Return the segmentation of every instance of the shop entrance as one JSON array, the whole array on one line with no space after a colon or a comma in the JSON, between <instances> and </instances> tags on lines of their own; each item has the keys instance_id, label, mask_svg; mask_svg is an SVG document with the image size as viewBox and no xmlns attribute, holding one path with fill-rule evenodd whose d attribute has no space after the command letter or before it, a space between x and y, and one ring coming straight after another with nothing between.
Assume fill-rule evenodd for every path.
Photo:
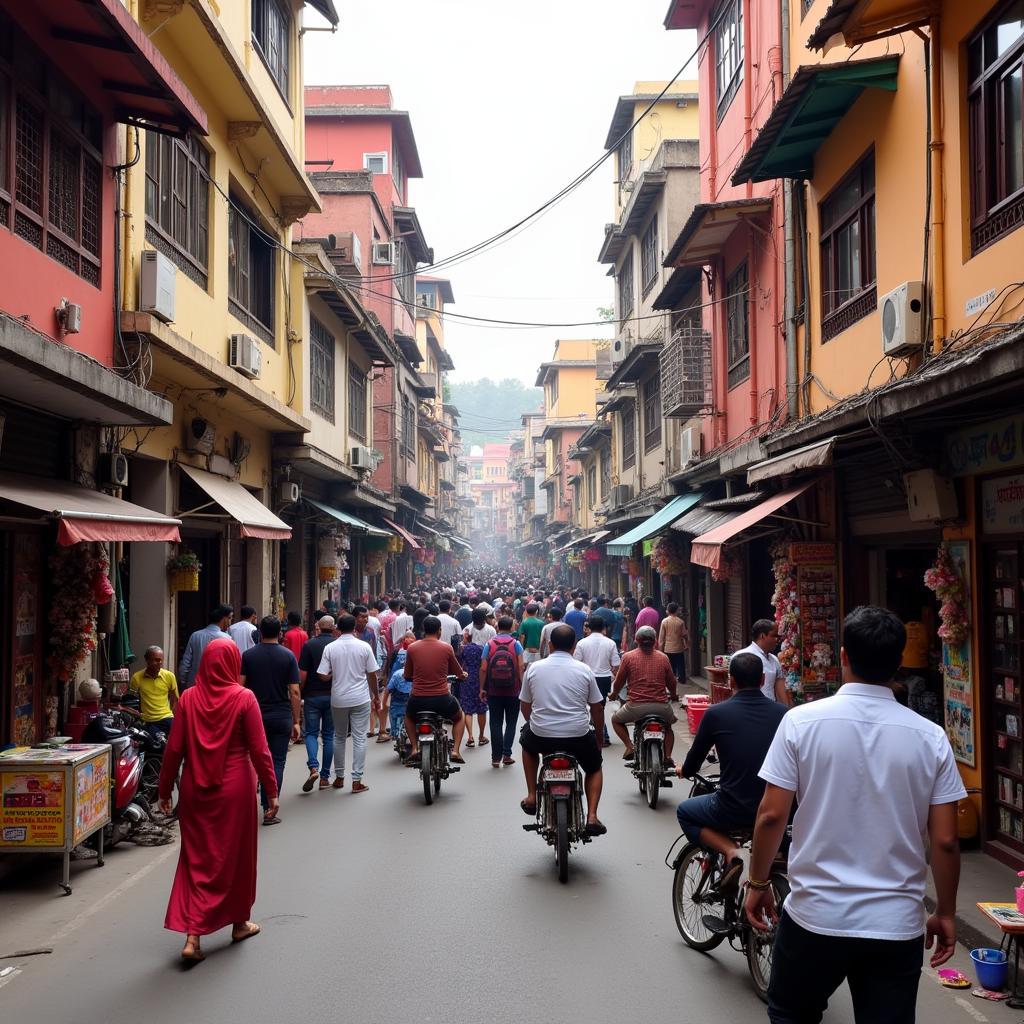
<instances>
[{"instance_id":1,"label":"shop entrance","mask_svg":"<svg viewBox=\"0 0 1024 1024\"><path fill-rule=\"evenodd\" d=\"M191 633L207 625L210 612L221 600L221 535L191 533L182 528L182 546L196 552L202 567L199 576L199 589L193 592L179 591L176 596L177 604L176 650L179 656L184 650Z\"/></svg>"}]
</instances>

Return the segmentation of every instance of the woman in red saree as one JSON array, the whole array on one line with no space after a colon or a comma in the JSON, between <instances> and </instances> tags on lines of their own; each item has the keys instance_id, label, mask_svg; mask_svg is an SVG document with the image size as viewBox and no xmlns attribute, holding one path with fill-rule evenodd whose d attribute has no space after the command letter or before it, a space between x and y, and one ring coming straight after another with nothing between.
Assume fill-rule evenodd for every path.
<instances>
[{"instance_id":1,"label":"woman in red saree","mask_svg":"<svg viewBox=\"0 0 1024 1024\"><path fill-rule=\"evenodd\" d=\"M184 758L184 767L179 787L180 856L165 919L165 928L187 934L181 958L194 962L204 959L199 938L232 924L232 940L237 942L258 934L261 928L248 919L256 896L258 817L256 795L257 776L269 797L272 812L278 808L277 785L258 704L253 692L240 686L241 655L233 641L219 638L205 648L194 685L182 692L164 758L159 783L160 808L166 813L171 811L173 786Z\"/></svg>"}]
</instances>

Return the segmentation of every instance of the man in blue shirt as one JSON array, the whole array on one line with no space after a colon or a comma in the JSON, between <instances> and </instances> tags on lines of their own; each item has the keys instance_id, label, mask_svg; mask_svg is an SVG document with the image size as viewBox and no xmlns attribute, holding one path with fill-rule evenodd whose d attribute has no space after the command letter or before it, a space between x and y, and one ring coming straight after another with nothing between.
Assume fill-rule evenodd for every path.
<instances>
[{"instance_id":1,"label":"man in blue shirt","mask_svg":"<svg viewBox=\"0 0 1024 1024\"><path fill-rule=\"evenodd\" d=\"M582 639L584 635L583 627L588 616L584 608L584 600L578 596L573 603L573 607L563 615L563 622L574 629L578 641Z\"/></svg>"},{"instance_id":2,"label":"man in blue shirt","mask_svg":"<svg viewBox=\"0 0 1024 1024\"><path fill-rule=\"evenodd\" d=\"M601 594L596 600L596 606L592 614L604 620L606 624L605 634L612 638L616 620L615 613L609 605L608 598Z\"/></svg>"},{"instance_id":3,"label":"man in blue shirt","mask_svg":"<svg viewBox=\"0 0 1024 1024\"><path fill-rule=\"evenodd\" d=\"M220 637L231 639L227 631L233 615L233 607L228 604L220 604L213 609L207 626L192 633L181 656L177 678L180 692L193 684L205 648L211 641Z\"/></svg>"}]
</instances>

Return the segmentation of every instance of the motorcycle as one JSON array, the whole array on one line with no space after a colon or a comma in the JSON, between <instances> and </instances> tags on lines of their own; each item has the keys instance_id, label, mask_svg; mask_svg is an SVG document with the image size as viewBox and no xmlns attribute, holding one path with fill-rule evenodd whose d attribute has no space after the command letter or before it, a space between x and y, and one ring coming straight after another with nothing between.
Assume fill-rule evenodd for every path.
<instances>
[{"instance_id":1,"label":"motorcycle","mask_svg":"<svg viewBox=\"0 0 1024 1024\"><path fill-rule=\"evenodd\" d=\"M672 860L676 847L686 838L680 835L669 850L665 862L674 872L672 896L676 925L684 941L691 947L702 952L709 952L727 939L731 947L745 955L757 995L766 1002L771 973L774 926L765 933L752 928L744 911L748 887L745 883L727 892L722 891L720 883L728 867L722 854L693 843L686 843ZM776 906L779 911L790 891L784 858L776 858L769 875ZM695 774L690 796L699 796L717 791L720 779ZM731 839L740 847L748 846L752 838L752 831L730 833Z\"/></svg>"},{"instance_id":2,"label":"motorcycle","mask_svg":"<svg viewBox=\"0 0 1024 1024\"><path fill-rule=\"evenodd\" d=\"M416 729L421 755L419 769L423 787L425 803L431 805L435 796L440 794L442 780L449 778L451 774L460 772L460 767L450 762L452 742L445 729L445 723L442 717L432 712L421 712L416 717ZM449 684L456 682L457 676L447 676Z\"/></svg>"},{"instance_id":3,"label":"motorcycle","mask_svg":"<svg viewBox=\"0 0 1024 1024\"><path fill-rule=\"evenodd\" d=\"M635 758L631 766L632 773L638 781L641 795L645 795L649 806L652 810L657 808L661 788L671 788L673 782L665 776L671 769L665 769L665 732L668 727L662 719L654 715L646 717L635 723L633 737Z\"/></svg>"},{"instance_id":4,"label":"motorcycle","mask_svg":"<svg viewBox=\"0 0 1024 1024\"><path fill-rule=\"evenodd\" d=\"M126 725L118 713L99 712L87 725L82 736L82 742L108 744L112 747L113 769L111 780L111 820L103 829L103 847L112 847L135 832L139 826L150 818L149 802L140 790L145 764L144 748L151 740L150 734L135 725Z\"/></svg>"},{"instance_id":5,"label":"motorcycle","mask_svg":"<svg viewBox=\"0 0 1024 1024\"><path fill-rule=\"evenodd\" d=\"M148 804L153 805L158 801L158 784L167 743L167 734L162 730L151 730L142 722L138 696L129 694L122 698L119 704L110 707L109 713L115 726L122 728L126 731L139 730L145 735L138 737L138 744L143 757L142 771L139 789Z\"/></svg>"},{"instance_id":6,"label":"motorcycle","mask_svg":"<svg viewBox=\"0 0 1024 1024\"><path fill-rule=\"evenodd\" d=\"M559 881L564 884L568 881L569 873L568 858L571 847L579 843L589 843L593 838L586 832L586 818L583 806L583 775L575 758L568 754L558 752L543 757L538 778L536 821L523 826L524 831L537 832L554 850Z\"/></svg>"}]
</instances>

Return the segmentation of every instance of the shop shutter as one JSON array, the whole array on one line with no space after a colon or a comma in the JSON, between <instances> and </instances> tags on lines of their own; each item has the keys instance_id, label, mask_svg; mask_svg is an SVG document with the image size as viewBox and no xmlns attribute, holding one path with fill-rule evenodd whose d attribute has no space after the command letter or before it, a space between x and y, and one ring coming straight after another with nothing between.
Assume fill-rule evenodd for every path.
<instances>
[{"instance_id":1,"label":"shop shutter","mask_svg":"<svg viewBox=\"0 0 1024 1024\"><path fill-rule=\"evenodd\" d=\"M0 407L4 417L0 458L0 471L62 479L68 478L71 445L70 430L65 422L33 410L12 406Z\"/></svg>"},{"instance_id":2,"label":"shop shutter","mask_svg":"<svg viewBox=\"0 0 1024 1024\"><path fill-rule=\"evenodd\" d=\"M731 654L748 646L747 631L745 620L744 582L742 578L728 580L725 585L726 647L727 652Z\"/></svg>"}]
</instances>

